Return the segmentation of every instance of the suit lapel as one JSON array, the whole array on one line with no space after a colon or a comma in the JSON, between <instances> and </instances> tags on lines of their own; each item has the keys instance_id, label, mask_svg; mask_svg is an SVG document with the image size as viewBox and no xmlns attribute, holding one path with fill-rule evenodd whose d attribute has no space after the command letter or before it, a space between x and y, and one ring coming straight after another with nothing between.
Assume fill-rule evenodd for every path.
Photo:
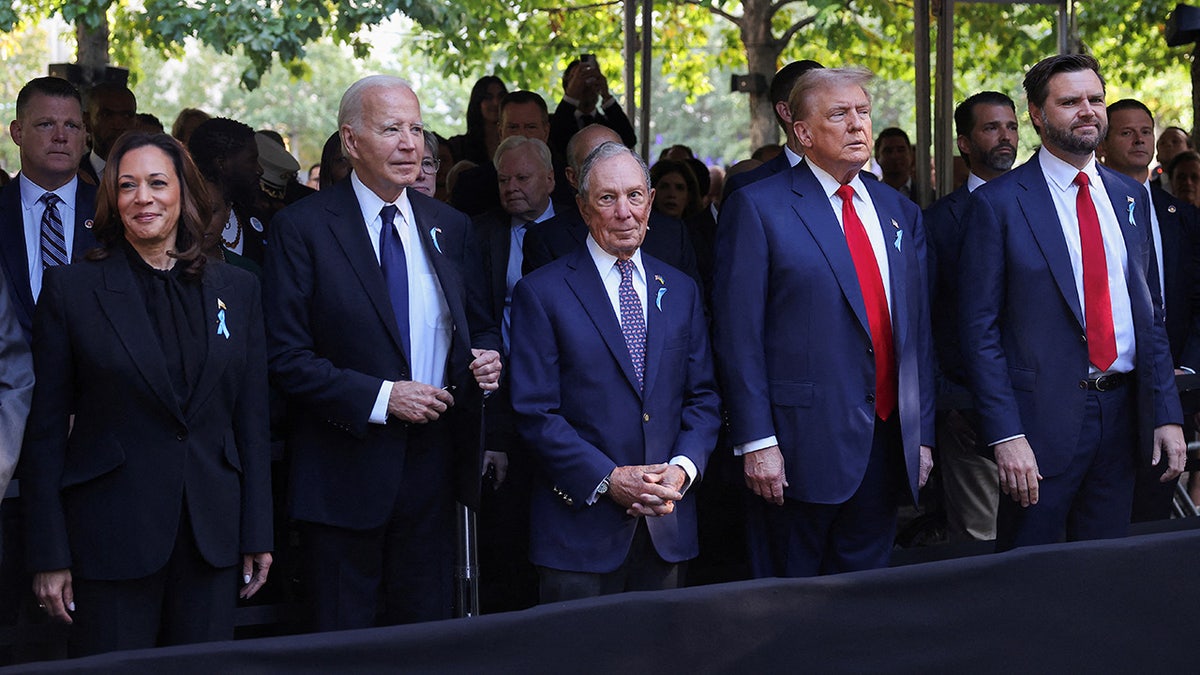
<instances>
[{"instance_id":1,"label":"suit lapel","mask_svg":"<svg viewBox=\"0 0 1200 675\"><path fill-rule=\"evenodd\" d=\"M624 337L619 323L599 274L587 248L583 247L576 250L569 261L566 282L578 299L588 317L594 325L635 392L640 389Z\"/></svg>"},{"instance_id":2,"label":"suit lapel","mask_svg":"<svg viewBox=\"0 0 1200 675\"><path fill-rule=\"evenodd\" d=\"M1061 225L1056 216L1057 211L1036 153L1032 160L1012 171L1019 171L1017 200L1059 290L1071 309L1080 327L1085 326L1075 281L1073 269Z\"/></svg>"},{"instance_id":3,"label":"suit lapel","mask_svg":"<svg viewBox=\"0 0 1200 675\"><path fill-rule=\"evenodd\" d=\"M643 377L643 392L648 396L652 391L652 387L655 381L666 338L668 319L667 311L674 311L674 303L670 302L668 285L671 275L643 253L642 257L647 281L647 338L646 361Z\"/></svg>"},{"instance_id":4,"label":"suit lapel","mask_svg":"<svg viewBox=\"0 0 1200 675\"><path fill-rule=\"evenodd\" d=\"M1110 202L1123 235L1126 247L1126 255L1129 265L1129 278L1135 278L1134 273L1146 278L1146 259L1142 256L1150 251L1145 243L1147 238L1152 236L1149 230L1148 211L1140 211L1144 218L1135 218L1139 203L1146 202L1150 199L1142 188L1136 193L1130 193L1114 173L1110 172L1104 167L1098 165L1097 169L1100 173ZM1150 204L1142 204L1144 209Z\"/></svg>"},{"instance_id":5,"label":"suit lapel","mask_svg":"<svg viewBox=\"0 0 1200 675\"><path fill-rule=\"evenodd\" d=\"M1180 249L1181 229L1179 221L1179 214L1173 205L1168 203L1164 193L1152 189L1153 201L1152 206L1158 219L1161 238L1161 253L1163 260L1163 279L1168 280L1174 277L1170 272L1179 268L1180 262ZM1164 288L1161 291L1164 304L1166 303L1168 289ZM1156 263L1155 257L1151 255L1151 260ZM1157 284L1157 276L1152 280Z\"/></svg>"},{"instance_id":6,"label":"suit lapel","mask_svg":"<svg viewBox=\"0 0 1200 675\"><path fill-rule=\"evenodd\" d=\"M450 256L456 252L443 253L450 244L434 210L428 207L431 199L409 190L409 198L414 216L414 235L419 242L436 275L451 317L451 346L459 338L466 340L466 347L469 348L470 336L466 334L460 334L459 329L466 326L466 309L464 304L462 291L464 283L454 261Z\"/></svg>"},{"instance_id":7,"label":"suit lapel","mask_svg":"<svg viewBox=\"0 0 1200 675\"><path fill-rule=\"evenodd\" d=\"M504 306L504 298L507 293L507 272L512 236L509 216L505 214L497 216L494 227L490 227L489 238L489 245L494 306L495 316L501 316Z\"/></svg>"},{"instance_id":8,"label":"suit lapel","mask_svg":"<svg viewBox=\"0 0 1200 675\"><path fill-rule=\"evenodd\" d=\"M912 233L904 230L904 222L903 215L895 194L884 190L881 184L872 181L865 184L874 204L882 233L889 267L891 305L889 310L893 334L893 342L897 354L901 353L907 337L907 329L908 325L905 292L908 276L907 257L904 253L905 248L912 245Z\"/></svg>"},{"instance_id":9,"label":"suit lapel","mask_svg":"<svg viewBox=\"0 0 1200 675\"><path fill-rule=\"evenodd\" d=\"M865 333L870 334L864 301L856 270L842 229L830 203L807 163L802 162L796 166L792 174L792 189L799 199L793 202L793 207L799 219L807 228L826 259L846 299Z\"/></svg>"},{"instance_id":10,"label":"suit lapel","mask_svg":"<svg viewBox=\"0 0 1200 675\"><path fill-rule=\"evenodd\" d=\"M20 182L19 175L11 180L0 195L0 212L5 220L4 225L0 230L0 257L7 272L10 282L10 291L22 306L26 316L32 316L35 303L31 292L22 206L20 199Z\"/></svg>"},{"instance_id":11,"label":"suit lapel","mask_svg":"<svg viewBox=\"0 0 1200 675\"><path fill-rule=\"evenodd\" d=\"M94 222L94 212L97 188L83 181L78 180L75 205L75 225L73 247L73 259L78 260L89 250L97 245L93 230Z\"/></svg>"},{"instance_id":12,"label":"suit lapel","mask_svg":"<svg viewBox=\"0 0 1200 675\"><path fill-rule=\"evenodd\" d=\"M203 311L205 318L205 333L206 355L198 382L192 394L189 410L199 409L221 379L229 361L233 344L242 344L238 332L248 330L247 326L239 325L237 319L247 315L235 306L229 306L237 301L229 295L225 277L219 265L211 264L206 267L202 285ZM229 335L219 332L222 326Z\"/></svg>"},{"instance_id":13,"label":"suit lapel","mask_svg":"<svg viewBox=\"0 0 1200 675\"><path fill-rule=\"evenodd\" d=\"M352 181L344 180L329 189L341 191L337 198L326 205L330 215L326 222L333 236L349 260L351 268L362 284L368 298L395 344L408 361L410 353L407 335L400 334L380 265L368 236L359 205L354 195Z\"/></svg>"},{"instance_id":14,"label":"suit lapel","mask_svg":"<svg viewBox=\"0 0 1200 675\"><path fill-rule=\"evenodd\" d=\"M95 291L102 310L112 325L114 331L147 384L171 414L181 423L185 421L169 377L164 354L150 324L143 300L135 287L135 281L128 262L122 258L127 254L121 248L110 251L110 256L102 264L104 284Z\"/></svg>"}]
</instances>

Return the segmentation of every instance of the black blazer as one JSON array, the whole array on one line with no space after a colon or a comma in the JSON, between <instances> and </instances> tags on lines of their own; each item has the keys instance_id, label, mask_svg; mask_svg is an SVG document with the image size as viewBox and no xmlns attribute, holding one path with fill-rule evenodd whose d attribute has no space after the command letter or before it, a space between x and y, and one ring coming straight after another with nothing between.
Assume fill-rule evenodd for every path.
<instances>
[{"instance_id":1,"label":"black blazer","mask_svg":"<svg viewBox=\"0 0 1200 675\"><path fill-rule=\"evenodd\" d=\"M81 578L108 580L141 578L163 568L174 548L183 507L187 509L201 556L216 568L238 564L242 554L269 551L273 548L267 401L266 358L259 285L251 274L213 260L205 267L202 292L208 342L203 368L185 413L181 411L126 254L118 249L103 261L86 261L47 270L34 325L35 392L22 455L22 488L27 510L28 554L32 572L69 568ZM224 305L227 336L218 333L220 306Z\"/></svg>"},{"instance_id":2,"label":"black blazer","mask_svg":"<svg viewBox=\"0 0 1200 675\"><path fill-rule=\"evenodd\" d=\"M1165 288L1162 289L1166 308L1166 326L1174 365L1200 370L1200 212L1190 205L1170 195L1160 188L1151 187L1153 206L1159 223L1162 240L1163 276ZM1152 263L1151 284L1158 284L1157 261L1154 257Z\"/></svg>"},{"instance_id":3,"label":"black blazer","mask_svg":"<svg viewBox=\"0 0 1200 675\"><path fill-rule=\"evenodd\" d=\"M938 391L944 406L955 408L971 408L961 347L958 308L959 257L967 224L964 218L971 191L964 185L933 203L924 212L924 220L927 236L927 259L930 294L931 319L937 367Z\"/></svg>"},{"instance_id":4,"label":"black blazer","mask_svg":"<svg viewBox=\"0 0 1200 675\"><path fill-rule=\"evenodd\" d=\"M383 425L370 424L369 417L383 381L410 380L411 371L384 279L349 178L278 212L270 227L264 278L270 369L274 384L288 397L290 419L285 440L291 463L290 507L293 518L349 529L369 529L384 525L392 513L402 476L410 426L394 419ZM472 336L467 305L478 329L476 346L499 349L498 339L481 303L469 301L461 267L471 223L466 216L442 203L410 190L416 233L435 270L454 325L447 371L456 405L432 425L453 435L458 499L471 505L478 502L480 466L478 411L482 395L470 371Z\"/></svg>"},{"instance_id":5,"label":"black blazer","mask_svg":"<svg viewBox=\"0 0 1200 675\"><path fill-rule=\"evenodd\" d=\"M0 266L7 278L10 297L23 333L28 342L31 336L35 304L30 284L19 180L19 173L0 192ZM97 190L95 186L79 179L76 194L73 252L73 258L77 260L97 244L92 230Z\"/></svg>"}]
</instances>

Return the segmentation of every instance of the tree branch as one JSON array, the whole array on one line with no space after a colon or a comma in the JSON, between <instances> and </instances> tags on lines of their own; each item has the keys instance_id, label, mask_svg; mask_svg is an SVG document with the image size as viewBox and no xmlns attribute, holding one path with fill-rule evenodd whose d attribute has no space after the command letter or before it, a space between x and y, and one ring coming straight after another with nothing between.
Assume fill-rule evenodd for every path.
<instances>
[{"instance_id":1,"label":"tree branch","mask_svg":"<svg viewBox=\"0 0 1200 675\"><path fill-rule=\"evenodd\" d=\"M608 1L585 5L573 5L569 7L533 7L530 11L557 12L563 12L601 8L623 4L625 0L610 0Z\"/></svg>"},{"instance_id":2,"label":"tree branch","mask_svg":"<svg viewBox=\"0 0 1200 675\"><path fill-rule=\"evenodd\" d=\"M721 9L714 3L706 3L701 0L683 0L684 4L691 4L705 9L712 13L724 18L740 28L741 26L742 17L735 16Z\"/></svg>"},{"instance_id":3,"label":"tree branch","mask_svg":"<svg viewBox=\"0 0 1200 675\"><path fill-rule=\"evenodd\" d=\"M799 31L815 22L817 15L815 14L797 22L790 27L778 38L777 42L781 49L786 48L792 39Z\"/></svg>"}]
</instances>

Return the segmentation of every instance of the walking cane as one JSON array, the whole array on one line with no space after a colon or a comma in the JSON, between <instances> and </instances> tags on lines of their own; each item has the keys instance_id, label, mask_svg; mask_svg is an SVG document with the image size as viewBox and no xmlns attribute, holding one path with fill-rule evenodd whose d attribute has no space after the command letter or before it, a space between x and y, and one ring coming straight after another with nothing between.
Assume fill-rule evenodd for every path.
<instances>
[{"instance_id":1,"label":"walking cane","mask_svg":"<svg viewBox=\"0 0 1200 675\"><path fill-rule=\"evenodd\" d=\"M456 595L456 613L458 617L471 617L479 615L479 578L476 513L466 505L458 504L457 525L457 563L455 575ZM485 430L484 413L486 409L486 401L490 392L484 392L481 405L479 447L479 456L483 456L485 439Z\"/></svg>"}]
</instances>

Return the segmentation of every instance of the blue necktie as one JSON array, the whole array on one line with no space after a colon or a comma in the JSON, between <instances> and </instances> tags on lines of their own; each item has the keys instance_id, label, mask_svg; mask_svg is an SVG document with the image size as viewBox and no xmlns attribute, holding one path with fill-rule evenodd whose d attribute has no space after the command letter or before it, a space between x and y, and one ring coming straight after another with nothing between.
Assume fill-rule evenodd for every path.
<instances>
[{"instance_id":1,"label":"blue necktie","mask_svg":"<svg viewBox=\"0 0 1200 675\"><path fill-rule=\"evenodd\" d=\"M621 274L621 279L618 290L621 325L622 331L634 368L639 387L643 386L643 380L646 352L646 328L643 308L634 288L632 279L633 265L632 260L618 260L616 264Z\"/></svg>"},{"instance_id":2,"label":"blue necktie","mask_svg":"<svg viewBox=\"0 0 1200 675\"><path fill-rule=\"evenodd\" d=\"M398 211L396 206L390 204L384 206L381 210L382 223L379 243L380 263L401 338L407 350L410 326L409 319L407 264L403 243L394 224L394 219Z\"/></svg>"}]
</instances>

